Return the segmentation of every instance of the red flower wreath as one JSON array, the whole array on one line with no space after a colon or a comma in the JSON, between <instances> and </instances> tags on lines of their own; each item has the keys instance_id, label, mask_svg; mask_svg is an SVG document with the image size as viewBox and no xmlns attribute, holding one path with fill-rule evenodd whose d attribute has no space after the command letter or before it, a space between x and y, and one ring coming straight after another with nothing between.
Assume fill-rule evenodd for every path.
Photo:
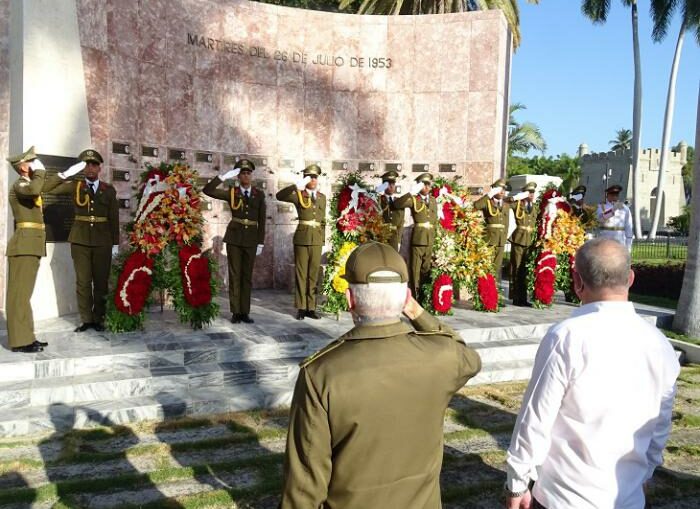
<instances>
[{"instance_id":1,"label":"red flower wreath","mask_svg":"<svg viewBox=\"0 0 700 509\"><path fill-rule=\"evenodd\" d=\"M485 311L497 311L498 309L499 299L497 287L495 279L493 275L489 273L485 276L477 278L477 290L482 304Z\"/></svg>"},{"instance_id":2,"label":"red flower wreath","mask_svg":"<svg viewBox=\"0 0 700 509\"><path fill-rule=\"evenodd\" d=\"M152 278L152 269L155 262L141 251L134 251L126 261L119 277L114 297L115 304L118 310L123 313L129 315L135 315L141 312L150 293Z\"/></svg>"},{"instance_id":3,"label":"red flower wreath","mask_svg":"<svg viewBox=\"0 0 700 509\"><path fill-rule=\"evenodd\" d=\"M432 300L433 309L440 313L445 313L449 312L452 306L453 292L453 280L448 274L442 274L436 278L433 285Z\"/></svg>"},{"instance_id":4,"label":"red flower wreath","mask_svg":"<svg viewBox=\"0 0 700 509\"><path fill-rule=\"evenodd\" d=\"M537 258L535 268L534 299L545 305L550 305L553 300L556 275L557 260L555 255L549 250L540 252Z\"/></svg>"},{"instance_id":5,"label":"red flower wreath","mask_svg":"<svg viewBox=\"0 0 700 509\"><path fill-rule=\"evenodd\" d=\"M209 304L211 301L211 292L209 263L208 259L197 246L184 246L179 253L179 259L181 271L183 291L185 299L192 307L197 307Z\"/></svg>"},{"instance_id":6,"label":"red flower wreath","mask_svg":"<svg viewBox=\"0 0 700 509\"><path fill-rule=\"evenodd\" d=\"M347 185L340 193L338 196L338 201L337 203L338 211L337 211L339 215L343 213L350 203L352 195L352 191Z\"/></svg>"}]
</instances>

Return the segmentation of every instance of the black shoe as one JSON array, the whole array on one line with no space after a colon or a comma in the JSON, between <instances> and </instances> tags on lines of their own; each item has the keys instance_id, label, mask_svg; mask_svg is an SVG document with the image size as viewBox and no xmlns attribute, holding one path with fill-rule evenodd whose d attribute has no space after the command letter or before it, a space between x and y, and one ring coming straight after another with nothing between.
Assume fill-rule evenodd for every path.
<instances>
[{"instance_id":1,"label":"black shoe","mask_svg":"<svg viewBox=\"0 0 700 509\"><path fill-rule=\"evenodd\" d=\"M241 314L239 316L241 322L249 324L254 323L254 320L250 318L248 314Z\"/></svg>"},{"instance_id":2,"label":"black shoe","mask_svg":"<svg viewBox=\"0 0 700 509\"><path fill-rule=\"evenodd\" d=\"M48 344L47 342L43 342L36 340L35 340L33 344L37 345L43 348L44 347L48 346Z\"/></svg>"},{"instance_id":3,"label":"black shoe","mask_svg":"<svg viewBox=\"0 0 700 509\"><path fill-rule=\"evenodd\" d=\"M41 352L43 351L43 347L34 343L31 344L19 347L15 347L11 348L12 352L27 353L34 353Z\"/></svg>"},{"instance_id":4,"label":"black shoe","mask_svg":"<svg viewBox=\"0 0 700 509\"><path fill-rule=\"evenodd\" d=\"M303 320L306 315L306 311L304 310L299 309L296 315L296 319L299 320Z\"/></svg>"},{"instance_id":5,"label":"black shoe","mask_svg":"<svg viewBox=\"0 0 700 509\"><path fill-rule=\"evenodd\" d=\"M231 323L235 324L240 323L240 315L236 314L232 314L231 321Z\"/></svg>"},{"instance_id":6,"label":"black shoe","mask_svg":"<svg viewBox=\"0 0 700 509\"><path fill-rule=\"evenodd\" d=\"M83 323L75 329L74 328L74 332L83 332L87 330L93 326L93 325L94 324L90 323L85 322L87 323Z\"/></svg>"},{"instance_id":7,"label":"black shoe","mask_svg":"<svg viewBox=\"0 0 700 509\"><path fill-rule=\"evenodd\" d=\"M317 319L321 319L321 317L317 314L315 310L308 310L310 311L306 311L306 316L312 319L319 320Z\"/></svg>"},{"instance_id":8,"label":"black shoe","mask_svg":"<svg viewBox=\"0 0 700 509\"><path fill-rule=\"evenodd\" d=\"M93 329L98 332L101 332L105 330L105 328L103 324L99 323L94 323L93 325Z\"/></svg>"}]
</instances>

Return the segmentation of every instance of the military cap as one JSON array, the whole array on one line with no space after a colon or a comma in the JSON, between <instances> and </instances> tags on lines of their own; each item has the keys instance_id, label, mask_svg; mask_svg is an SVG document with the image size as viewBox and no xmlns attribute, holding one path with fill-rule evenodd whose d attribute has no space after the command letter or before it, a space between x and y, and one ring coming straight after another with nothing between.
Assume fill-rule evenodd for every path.
<instances>
[{"instance_id":1,"label":"military cap","mask_svg":"<svg viewBox=\"0 0 700 509\"><path fill-rule=\"evenodd\" d=\"M537 185L535 182L530 182L521 188L521 191L534 192L536 191Z\"/></svg>"},{"instance_id":2,"label":"military cap","mask_svg":"<svg viewBox=\"0 0 700 509\"><path fill-rule=\"evenodd\" d=\"M248 171L252 172L255 170L255 166L253 162L247 159L240 159L235 163L234 168L235 169L239 169L242 171Z\"/></svg>"},{"instance_id":3,"label":"military cap","mask_svg":"<svg viewBox=\"0 0 700 509\"><path fill-rule=\"evenodd\" d=\"M572 190L571 194L573 195L577 194L581 194L585 195L587 190L586 186L584 185L579 185Z\"/></svg>"},{"instance_id":4,"label":"military cap","mask_svg":"<svg viewBox=\"0 0 700 509\"><path fill-rule=\"evenodd\" d=\"M37 156L35 152L35 146L31 146L29 149L21 154L11 156L6 159L14 168L17 168L19 164L37 159Z\"/></svg>"},{"instance_id":5,"label":"military cap","mask_svg":"<svg viewBox=\"0 0 700 509\"><path fill-rule=\"evenodd\" d=\"M316 176L316 177L320 176L320 175L322 171L320 167L316 164L312 164L308 166L303 170L303 176Z\"/></svg>"},{"instance_id":6,"label":"military cap","mask_svg":"<svg viewBox=\"0 0 700 509\"><path fill-rule=\"evenodd\" d=\"M381 175L381 178L383 182L395 182L399 177L399 173L393 170L390 170Z\"/></svg>"},{"instance_id":7,"label":"military cap","mask_svg":"<svg viewBox=\"0 0 700 509\"><path fill-rule=\"evenodd\" d=\"M93 149L86 149L81 152L78 157L79 160L87 163L90 162L101 164L104 162L103 158L100 153Z\"/></svg>"},{"instance_id":8,"label":"military cap","mask_svg":"<svg viewBox=\"0 0 700 509\"><path fill-rule=\"evenodd\" d=\"M346 263L344 278L348 283L355 284L408 282L408 269L402 256L393 248L386 244L371 241L361 245L353 250Z\"/></svg>"},{"instance_id":9,"label":"military cap","mask_svg":"<svg viewBox=\"0 0 700 509\"><path fill-rule=\"evenodd\" d=\"M497 180L492 184L491 183L491 188L502 187L502 188L506 188L507 184L505 180L506 179L500 178Z\"/></svg>"},{"instance_id":10,"label":"military cap","mask_svg":"<svg viewBox=\"0 0 700 509\"><path fill-rule=\"evenodd\" d=\"M419 175L415 178L415 182L432 183L433 178L431 174L429 173L423 173Z\"/></svg>"},{"instance_id":11,"label":"military cap","mask_svg":"<svg viewBox=\"0 0 700 509\"><path fill-rule=\"evenodd\" d=\"M622 190L622 186L616 184L611 186L606 189L606 193L619 194Z\"/></svg>"}]
</instances>

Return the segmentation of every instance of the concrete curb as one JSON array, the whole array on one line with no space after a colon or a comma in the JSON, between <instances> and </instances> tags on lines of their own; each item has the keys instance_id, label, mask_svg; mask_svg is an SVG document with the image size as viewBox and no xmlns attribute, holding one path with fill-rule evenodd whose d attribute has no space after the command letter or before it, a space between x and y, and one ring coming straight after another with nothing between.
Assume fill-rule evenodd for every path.
<instances>
[{"instance_id":1,"label":"concrete curb","mask_svg":"<svg viewBox=\"0 0 700 509\"><path fill-rule=\"evenodd\" d=\"M684 353L685 363L700 363L700 346L682 341L677 340L669 338L670 343L672 344L675 349L680 350Z\"/></svg>"}]
</instances>

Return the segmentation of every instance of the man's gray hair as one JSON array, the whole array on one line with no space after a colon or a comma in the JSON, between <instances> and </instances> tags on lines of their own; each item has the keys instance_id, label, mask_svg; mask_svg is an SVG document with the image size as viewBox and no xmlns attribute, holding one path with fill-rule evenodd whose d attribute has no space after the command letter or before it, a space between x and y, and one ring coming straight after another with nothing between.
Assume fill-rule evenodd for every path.
<instances>
[{"instance_id":1,"label":"man's gray hair","mask_svg":"<svg viewBox=\"0 0 700 509\"><path fill-rule=\"evenodd\" d=\"M594 290L609 288L619 288L628 286L629 277L631 266L631 257L626 247L615 240L603 238L596 238L586 242L578 251L575 258L575 269L585 285Z\"/></svg>"},{"instance_id":2,"label":"man's gray hair","mask_svg":"<svg viewBox=\"0 0 700 509\"><path fill-rule=\"evenodd\" d=\"M349 284L354 304L353 317L355 323L371 323L399 319L405 304L406 299L407 283L395 282L391 283Z\"/></svg>"}]
</instances>

